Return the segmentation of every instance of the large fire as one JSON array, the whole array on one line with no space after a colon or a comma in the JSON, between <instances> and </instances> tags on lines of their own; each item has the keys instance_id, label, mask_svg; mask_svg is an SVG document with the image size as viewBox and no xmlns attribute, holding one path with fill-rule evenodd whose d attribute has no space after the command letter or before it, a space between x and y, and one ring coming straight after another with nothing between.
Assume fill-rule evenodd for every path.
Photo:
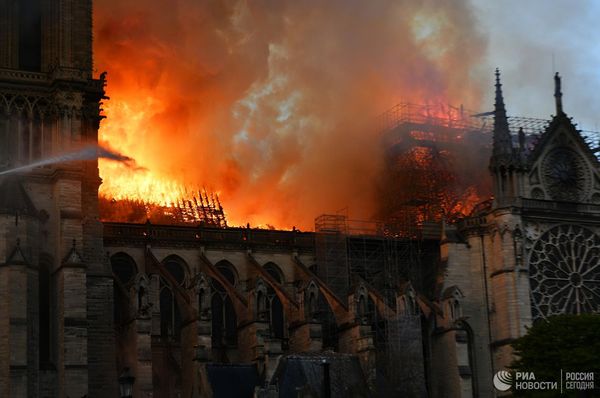
<instances>
[{"instance_id":1,"label":"large fire","mask_svg":"<svg viewBox=\"0 0 600 398\"><path fill-rule=\"evenodd\" d=\"M209 2L157 0L150 5L140 0L95 2L95 49L97 70L108 70L108 95L112 98L103 105L107 119L101 123L100 139L135 159L143 169L132 170L115 163L101 161L101 195L107 198L156 203L167 207L202 189L219 193L231 225L271 225L281 228L311 229L315 215L347 207L354 218L370 218L380 209L375 182L384 165L373 116L397 101L446 103L448 98L459 99L471 107L479 108L481 80L476 67L484 50L484 40L477 30L466 0L439 4L411 0L400 3L396 1L356 2L349 7L345 0L311 3L291 1L268 3L239 0Z\"/></svg>"}]
</instances>

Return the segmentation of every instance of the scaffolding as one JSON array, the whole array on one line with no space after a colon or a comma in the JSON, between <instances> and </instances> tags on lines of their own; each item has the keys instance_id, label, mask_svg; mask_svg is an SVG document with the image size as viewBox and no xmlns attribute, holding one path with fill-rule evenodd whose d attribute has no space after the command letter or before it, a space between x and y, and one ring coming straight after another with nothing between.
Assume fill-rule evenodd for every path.
<instances>
[{"instance_id":1,"label":"scaffolding","mask_svg":"<svg viewBox=\"0 0 600 398\"><path fill-rule=\"evenodd\" d=\"M383 294L391 307L395 306L395 295L401 282L410 280L420 288L425 288L422 261L424 257L423 247L424 237L433 242L439 240L439 234L430 231L440 231L435 225L427 225L426 231L414 225L399 226L399 220L392 226L386 223L377 221L349 220L345 215L321 215L315 219L315 252L317 264L317 274L341 299L345 297L354 276L360 277ZM412 230L411 235L398 235L389 232L393 229ZM435 247L426 249L436 251Z\"/></svg>"},{"instance_id":2,"label":"scaffolding","mask_svg":"<svg viewBox=\"0 0 600 398\"><path fill-rule=\"evenodd\" d=\"M339 296L343 301L347 296L347 286L357 279L364 280L381 295L388 308L396 309L396 299L401 286L410 280L415 289L427 295L432 294L429 287L434 285L439 255L439 235L419 233L409 236L399 236L388 233L392 229L408 230L407 227L397 225L392 228L382 222L349 220L345 215L322 215L315 220L317 273ZM424 370L412 365L416 363L423 363L422 354L421 318L415 315L394 317L379 313L373 301L369 299L368 312L378 359L377 368L381 370L383 378L389 382L390 393L406 392L408 396L423 386ZM323 327L323 338L325 345L335 344L337 329L333 318L326 308L321 308Z\"/></svg>"},{"instance_id":3,"label":"scaffolding","mask_svg":"<svg viewBox=\"0 0 600 398\"><path fill-rule=\"evenodd\" d=\"M315 219L315 253L317 260L317 273L320 277L338 297L343 299L347 294L350 282L347 253L347 230L346 217L342 215L321 215Z\"/></svg>"},{"instance_id":4,"label":"scaffolding","mask_svg":"<svg viewBox=\"0 0 600 398\"><path fill-rule=\"evenodd\" d=\"M401 126L410 124L428 126L430 129L436 127L453 130L458 133L467 131L477 131L485 133L492 133L494 112L486 112L480 113L466 109L462 105L458 107L444 104L416 104L404 102L395 105L377 117L377 131L384 133ZM521 128L526 136L537 136L544 132L551 120L518 116L508 116L509 127L512 134L516 136ZM588 130L579 130L580 134L593 149L599 146L600 132Z\"/></svg>"}]
</instances>

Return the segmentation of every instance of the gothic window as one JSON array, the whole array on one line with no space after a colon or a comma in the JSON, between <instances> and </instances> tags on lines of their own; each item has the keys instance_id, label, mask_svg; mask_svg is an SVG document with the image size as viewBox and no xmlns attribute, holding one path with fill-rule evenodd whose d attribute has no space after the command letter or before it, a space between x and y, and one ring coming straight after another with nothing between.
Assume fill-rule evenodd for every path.
<instances>
[{"instance_id":1,"label":"gothic window","mask_svg":"<svg viewBox=\"0 0 600 398\"><path fill-rule=\"evenodd\" d=\"M199 319L204 320L208 320L210 315L207 308L204 307L207 305L206 295L206 291L203 289L201 289L198 295L198 305Z\"/></svg>"},{"instance_id":2,"label":"gothic window","mask_svg":"<svg viewBox=\"0 0 600 398\"><path fill-rule=\"evenodd\" d=\"M116 328L128 320L129 314L129 300L127 287L132 281L137 272L137 268L134 260L127 254L120 252L113 255L110 259L113 275L115 279L113 285L114 287L113 306L114 323Z\"/></svg>"},{"instance_id":3,"label":"gothic window","mask_svg":"<svg viewBox=\"0 0 600 398\"><path fill-rule=\"evenodd\" d=\"M257 308L256 309L259 321L260 320L265 320L267 315L266 295L261 291L258 291L256 295Z\"/></svg>"},{"instance_id":4,"label":"gothic window","mask_svg":"<svg viewBox=\"0 0 600 398\"><path fill-rule=\"evenodd\" d=\"M144 286L140 286L137 296L138 303L137 307L140 308L142 308L143 304L143 299L146 293Z\"/></svg>"},{"instance_id":5,"label":"gothic window","mask_svg":"<svg viewBox=\"0 0 600 398\"><path fill-rule=\"evenodd\" d=\"M222 261L218 263L217 262L216 267L221 275L222 275L234 286L236 285L237 277L232 265L228 262L226 261Z\"/></svg>"},{"instance_id":6,"label":"gothic window","mask_svg":"<svg viewBox=\"0 0 600 398\"><path fill-rule=\"evenodd\" d=\"M408 315L415 316L413 315L418 315L418 307L416 301L412 292L408 292L403 298L405 307L405 314Z\"/></svg>"},{"instance_id":7,"label":"gothic window","mask_svg":"<svg viewBox=\"0 0 600 398\"><path fill-rule=\"evenodd\" d=\"M317 301L316 294L312 291L309 295L308 299L307 310L308 314L308 318L313 319L317 312Z\"/></svg>"},{"instance_id":8,"label":"gothic window","mask_svg":"<svg viewBox=\"0 0 600 398\"><path fill-rule=\"evenodd\" d=\"M357 313L358 317L362 320L363 319L367 316L367 312L365 296L364 295L360 295L358 302L357 309Z\"/></svg>"},{"instance_id":9,"label":"gothic window","mask_svg":"<svg viewBox=\"0 0 600 398\"><path fill-rule=\"evenodd\" d=\"M458 299L451 299L449 302L450 319L454 321L458 320L461 316L460 304L459 303Z\"/></svg>"},{"instance_id":10,"label":"gothic window","mask_svg":"<svg viewBox=\"0 0 600 398\"><path fill-rule=\"evenodd\" d=\"M128 254L120 252L112 256L110 260L113 273L124 286L130 283L137 272L137 267L135 262Z\"/></svg>"},{"instance_id":11,"label":"gothic window","mask_svg":"<svg viewBox=\"0 0 600 398\"><path fill-rule=\"evenodd\" d=\"M19 16L19 68L31 71L41 71L41 20L42 0L19 0L18 4Z\"/></svg>"},{"instance_id":12,"label":"gothic window","mask_svg":"<svg viewBox=\"0 0 600 398\"><path fill-rule=\"evenodd\" d=\"M168 272L180 286L183 284L185 277L185 270L180 261L176 259L169 259L165 262L164 266Z\"/></svg>"},{"instance_id":13,"label":"gothic window","mask_svg":"<svg viewBox=\"0 0 600 398\"><path fill-rule=\"evenodd\" d=\"M587 169L584 161L580 155L569 148L559 147L550 152L546 157L543 162L544 179L546 187L552 199L562 201L580 201L586 193L588 182Z\"/></svg>"},{"instance_id":14,"label":"gothic window","mask_svg":"<svg viewBox=\"0 0 600 398\"><path fill-rule=\"evenodd\" d=\"M213 293L211 299L212 327L212 345L216 348L236 345L237 341L237 319L231 299L227 293L225 288L215 279L211 279L211 284L213 289Z\"/></svg>"},{"instance_id":15,"label":"gothic window","mask_svg":"<svg viewBox=\"0 0 600 398\"><path fill-rule=\"evenodd\" d=\"M50 330L51 308L50 281L50 274L52 263L51 259L46 256L41 256L39 270L39 293L38 297L39 301L39 363L40 369L47 369L50 364L50 341L51 337Z\"/></svg>"},{"instance_id":16,"label":"gothic window","mask_svg":"<svg viewBox=\"0 0 600 398\"><path fill-rule=\"evenodd\" d=\"M163 339L179 341L181 329L181 314L177 300L175 286L170 285L173 282L164 277L160 277L160 292L159 296L160 302L161 336ZM164 261L164 267L173 281L179 285L182 285L185 279L185 268L178 259L171 258Z\"/></svg>"},{"instance_id":17,"label":"gothic window","mask_svg":"<svg viewBox=\"0 0 600 398\"><path fill-rule=\"evenodd\" d=\"M174 340L178 342L181 328L181 316L174 292L169 284L162 277L160 280L160 308L161 330L161 338L168 340Z\"/></svg>"},{"instance_id":18,"label":"gothic window","mask_svg":"<svg viewBox=\"0 0 600 398\"><path fill-rule=\"evenodd\" d=\"M283 278L281 270L274 264L272 263L267 263L263 268L268 274L274 278L277 282L281 284L283 282Z\"/></svg>"},{"instance_id":19,"label":"gothic window","mask_svg":"<svg viewBox=\"0 0 600 398\"><path fill-rule=\"evenodd\" d=\"M215 279L211 278L212 295L211 300L212 326L212 344L214 348L223 348L229 346L235 346L237 343L237 318L233 304L224 286ZM216 267L223 277L227 280L234 286L236 285L236 273L228 262L224 261L217 264Z\"/></svg>"},{"instance_id":20,"label":"gothic window","mask_svg":"<svg viewBox=\"0 0 600 398\"><path fill-rule=\"evenodd\" d=\"M279 298L276 294L274 289L270 286L267 286L266 309L268 316L269 324L271 333L271 337L280 339L284 338L284 319L283 306ZM273 263L267 263L264 268L273 278L277 283L281 284L283 281L282 271Z\"/></svg>"},{"instance_id":21,"label":"gothic window","mask_svg":"<svg viewBox=\"0 0 600 398\"><path fill-rule=\"evenodd\" d=\"M534 244L529 259L531 293L532 299L532 310L534 318L544 318L551 315L567 313L574 314L597 312L600 308L600 236L585 227L574 225L560 225L552 228L541 236Z\"/></svg>"}]
</instances>

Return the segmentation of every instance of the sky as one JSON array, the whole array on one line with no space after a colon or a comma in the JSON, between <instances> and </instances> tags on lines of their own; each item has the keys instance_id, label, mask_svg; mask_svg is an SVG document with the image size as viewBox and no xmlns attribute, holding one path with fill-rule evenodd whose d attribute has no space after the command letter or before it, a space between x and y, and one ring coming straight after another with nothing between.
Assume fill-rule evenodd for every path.
<instances>
[{"instance_id":1,"label":"sky","mask_svg":"<svg viewBox=\"0 0 600 398\"><path fill-rule=\"evenodd\" d=\"M600 131L600 25L597 20L600 15L600 1L561 0L543 1L508 1L473 0L476 20L487 39L486 55L481 66L491 74L494 67L499 67L502 73L503 90L508 113L514 115L541 118L547 118L554 113L553 86L553 74L557 70L562 77L562 86L564 110L584 130ZM492 81L490 76L490 89L485 93L483 102L491 107L493 103Z\"/></svg>"}]
</instances>

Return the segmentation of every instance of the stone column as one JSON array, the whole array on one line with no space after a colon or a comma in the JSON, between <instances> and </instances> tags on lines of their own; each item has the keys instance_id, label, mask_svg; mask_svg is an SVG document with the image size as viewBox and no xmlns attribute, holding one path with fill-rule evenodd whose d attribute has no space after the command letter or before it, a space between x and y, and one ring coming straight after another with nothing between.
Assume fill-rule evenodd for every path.
<instances>
[{"instance_id":1,"label":"stone column","mask_svg":"<svg viewBox=\"0 0 600 398\"><path fill-rule=\"evenodd\" d=\"M308 321L301 323L297 323L290 326L289 346L290 352L294 353L297 352L317 352L321 351L323 347L322 336L322 325L316 321Z\"/></svg>"},{"instance_id":2,"label":"stone column","mask_svg":"<svg viewBox=\"0 0 600 398\"><path fill-rule=\"evenodd\" d=\"M56 273L57 295L58 349L59 396L80 397L88 394L88 335L87 304L86 270L78 253L74 249Z\"/></svg>"},{"instance_id":3,"label":"stone column","mask_svg":"<svg viewBox=\"0 0 600 398\"><path fill-rule=\"evenodd\" d=\"M6 397L10 396L10 316L2 316L0 319L0 396ZM11 296L9 287L10 285L10 270L8 266L0 266L0 314L10 314L10 300ZM7 255L3 253L3 258Z\"/></svg>"},{"instance_id":4,"label":"stone column","mask_svg":"<svg viewBox=\"0 0 600 398\"><path fill-rule=\"evenodd\" d=\"M264 339L268 332L269 324L264 321L255 321L247 324L239 329L238 334L238 344L241 360L245 362L256 362L259 368L259 372L264 365L265 353L265 343Z\"/></svg>"},{"instance_id":5,"label":"stone column","mask_svg":"<svg viewBox=\"0 0 600 398\"><path fill-rule=\"evenodd\" d=\"M376 362L376 350L374 345L372 333L370 325L366 324L362 324L359 322L355 322L339 332L339 348L340 352L349 353L357 355L369 386L373 389L375 388Z\"/></svg>"},{"instance_id":6,"label":"stone column","mask_svg":"<svg viewBox=\"0 0 600 398\"><path fill-rule=\"evenodd\" d=\"M264 356L265 378L268 381L270 381L276 369L277 364L279 359L283 354L282 343L281 339L277 339L266 338L264 341Z\"/></svg>"},{"instance_id":7,"label":"stone column","mask_svg":"<svg viewBox=\"0 0 600 398\"><path fill-rule=\"evenodd\" d=\"M158 304L150 301L150 280L144 275L139 278L134 293L135 293L132 299L135 300L136 318L134 322L136 345L136 359L135 374L136 380L134 386L135 390L135 396L146 398L147 397L152 397L153 392L152 375L152 350L151 341L152 319L152 308Z\"/></svg>"},{"instance_id":8,"label":"stone column","mask_svg":"<svg viewBox=\"0 0 600 398\"><path fill-rule=\"evenodd\" d=\"M86 265L82 252L84 248L81 203L81 181L79 175L72 171L64 171L64 177L58 180L54 187L54 193L59 209L59 244L56 248L56 258L63 259L58 268L54 273L57 329L56 334L57 369L58 375L59 397L70 396L80 397L88 393L88 351L87 284Z\"/></svg>"},{"instance_id":9,"label":"stone column","mask_svg":"<svg viewBox=\"0 0 600 398\"><path fill-rule=\"evenodd\" d=\"M6 277L7 307L8 310L3 318L7 320L7 338L8 344L7 351L8 355L1 358L6 359L8 363L9 376L8 385L0 388L6 392L6 396L28 396L28 312L28 306L29 302L28 291L28 277L27 266L23 260L14 258L10 260L3 268L2 277Z\"/></svg>"}]
</instances>

